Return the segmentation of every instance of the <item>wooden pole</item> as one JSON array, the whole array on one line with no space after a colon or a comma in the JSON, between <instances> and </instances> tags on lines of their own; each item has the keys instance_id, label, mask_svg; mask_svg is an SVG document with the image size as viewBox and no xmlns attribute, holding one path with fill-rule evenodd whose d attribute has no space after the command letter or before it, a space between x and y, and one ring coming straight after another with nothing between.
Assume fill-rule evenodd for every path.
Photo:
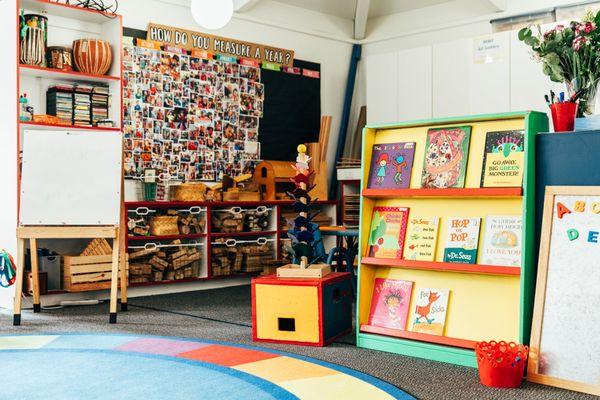
<instances>
[{"instance_id":1,"label":"wooden pole","mask_svg":"<svg viewBox=\"0 0 600 400\"><path fill-rule=\"evenodd\" d=\"M29 239L30 247L31 263L33 287L33 310L35 314L41 311L40 295L39 280L39 268L37 248L37 240L36 238Z\"/></svg>"},{"instance_id":2,"label":"wooden pole","mask_svg":"<svg viewBox=\"0 0 600 400\"><path fill-rule=\"evenodd\" d=\"M24 239L19 237L17 240L17 262L16 269L17 273L15 285L15 289L13 309L13 325L17 326L21 324L21 312L22 294L24 274L24 270L25 248Z\"/></svg>"}]
</instances>

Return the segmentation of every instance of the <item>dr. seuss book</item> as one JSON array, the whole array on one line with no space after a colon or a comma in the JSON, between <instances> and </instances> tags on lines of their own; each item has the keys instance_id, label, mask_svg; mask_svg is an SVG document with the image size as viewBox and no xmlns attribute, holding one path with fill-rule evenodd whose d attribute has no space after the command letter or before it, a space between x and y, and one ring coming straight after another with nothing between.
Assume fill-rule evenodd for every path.
<instances>
[{"instance_id":1,"label":"dr. seuss book","mask_svg":"<svg viewBox=\"0 0 600 400\"><path fill-rule=\"evenodd\" d=\"M425 218L414 217L409 220L405 241L404 254L404 258L407 260L430 261L434 261L438 235L439 217Z\"/></svg>"},{"instance_id":2,"label":"dr. seuss book","mask_svg":"<svg viewBox=\"0 0 600 400\"><path fill-rule=\"evenodd\" d=\"M373 214L369 236L369 256L381 258L402 258L403 249L409 210L408 208L398 207L374 207Z\"/></svg>"},{"instance_id":3,"label":"dr. seuss book","mask_svg":"<svg viewBox=\"0 0 600 400\"><path fill-rule=\"evenodd\" d=\"M367 188L380 188L384 189L405 188L409 187L415 148L415 142L405 142L401 143L375 144L373 148Z\"/></svg>"},{"instance_id":4,"label":"dr. seuss book","mask_svg":"<svg viewBox=\"0 0 600 400\"><path fill-rule=\"evenodd\" d=\"M435 289L421 288L417 293L413 327L414 332L436 335L443 335L449 298L450 289Z\"/></svg>"},{"instance_id":5,"label":"dr. seuss book","mask_svg":"<svg viewBox=\"0 0 600 400\"><path fill-rule=\"evenodd\" d=\"M480 229L481 218L449 218L447 223L446 240L444 252L444 262L475 264L477 259L478 242Z\"/></svg>"},{"instance_id":6,"label":"dr. seuss book","mask_svg":"<svg viewBox=\"0 0 600 400\"><path fill-rule=\"evenodd\" d=\"M433 128L428 129L422 179L422 188L463 188L464 184L470 140L471 126L459 126L461 127Z\"/></svg>"},{"instance_id":7,"label":"dr. seuss book","mask_svg":"<svg viewBox=\"0 0 600 400\"><path fill-rule=\"evenodd\" d=\"M409 281L379 278L376 278L372 298L368 324L370 325L394 329L405 330L412 291L413 282Z\"/></svg>"},{"instance_id":8,"label":"dr. seuss book","mask_svg":"<svg viewBox=\"0 0 600 400\"><path fill-rule=\"evenodd\" d=\"M521 266L522 244L522 217L515 215L500 216L498 215L488 215L486 218L481 264L503 266Z\"/></svg>"},{"instance_id":9,"label":"dr. seuss book","mask_svg":"<svg viewBox=\"0 0 600 400\"><path fill-rule=\"evenodd\" d=\"M524 164L524 130L512 130L508 131L487 132L483 157L481 181L481 187L521 187L523 178Z\"/></svg>"}]
</instances>

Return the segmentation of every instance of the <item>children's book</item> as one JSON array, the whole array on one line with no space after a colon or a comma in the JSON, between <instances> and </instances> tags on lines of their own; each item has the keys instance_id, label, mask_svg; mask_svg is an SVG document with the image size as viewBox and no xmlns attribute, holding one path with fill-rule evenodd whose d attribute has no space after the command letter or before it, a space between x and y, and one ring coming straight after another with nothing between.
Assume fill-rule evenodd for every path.
<instances>
[{"instance_id":1,"label":"children's book","mask_svg":"<svg viewBox=\"0 0 600 400\"><path fill-rule=\"evenodd\" d=\"M413 282L409 281L390 279L376 278L371 302L371 306L368 324L370 325L393 329L405 330L413 286Z\"/></svg>"},{"instance_id":2,"label":"children's book","mask_svg":"<svg viewBox=\"0 0 600 400\"><path fill-rule=\"evenodd\" d=\"M377 188L386 189L405 188L409 187L414 157L415 147L415 142L403 142L399 143L377 144L373 145L372 155L367 188Z\"/></svg>"},{"instance_id":3,"label":"children's book","mask_svg":"<svg viewBox=\"0 0 600 400\"><path fill-rule=\"evenodd\" d=\"M374 207L369 236L369 256L381 258L402 258L403 249L409 210L408 208L400 207Z\"/></svg>"},{"instance_id":4,"label":"children's book","mask_svg":"<svg viewBox=\"0 0 600 400\"><path fill-rule=\"evenodd\" d=\"M481 187L522 187L524 164L524 130L511 130L505 131L487 132L483 157L481 181Z\"/></svg>"},{"instance_id":5,"label":"children's book","mask_svg":"<svg viewBox=\"0 0 600 400\"><path fill-rule=\"evenodd\" d=\"M458 127L432 128L428 130L426 143L424 164L422 178L422 188L464 188L464 183L470 142L471 126L460 126Z\"/></svg>"},{"instance_id":6,"label":"children's book","mask_svg":"<svg viewBox=\"0 0 600 400\"><path fill-rule=\"evenodd\" d=\"M437 289L421 288L417 293L413 327L412 331L416 332L442 336L444 332L450 289Z\"/></svg>"},{"instance_id":7,"label":"children's book","mask_svg":"<svg viewBox=\"0 0 600 400\"><path fill-rule=\"evenodd\" d=\"M481 222L481 218L449 218L447 222L446 239L444 254L444 262L475 264L477 259L478 244Z\"/></svg>"},{"instance_id":8,"label":"children's book","mask_svg":"<svg viewBox=\"0 0 600 400\"><path fill-rule=\"evenodd\" d=\"M482 256L481 260L482 264L504 266L521 266L522 244L522 217L518 215L509 215L505 216L493 215L488 215L486 218Z\"/></svg>"},{"instance_id":9,"label":"children's book","mask_svg":"<svg viewBox=\"0 0 600 400\"><path fill-rule=\"evenodd\" d=\"M427 218L414 217L409 219L404 250L404 258L408 260L427 261L434 261L438 236L439 217Z\"/></svg>"}]
</instances>

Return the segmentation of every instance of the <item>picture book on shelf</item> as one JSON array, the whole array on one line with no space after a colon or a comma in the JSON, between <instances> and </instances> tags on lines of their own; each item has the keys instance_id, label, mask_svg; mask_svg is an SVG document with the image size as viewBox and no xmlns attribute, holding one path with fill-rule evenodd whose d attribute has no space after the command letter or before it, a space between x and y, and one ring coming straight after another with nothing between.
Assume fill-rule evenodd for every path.
<instances>
[{"instance_id":1,"label":"picture book on shelf","mask_svg":"<svg viewBox=\"0 0 600 400\"><path fill-rule=\"evenodd\" d=\"M415 147L415 142L403 142L399 143L379 144L373 145L372 155L367 188L377 188L386 189L405 188L409 187L414 157Z\"/></svg>"},{"instance_id":2,"label":"picture book on shelf","mask_svg":"<svg viewBox=\"0 0 600 400\"><path fill-rule=\"evenodd\" d=\"M478 243L481 222L481 218L449 218L447 222L446 239L444 254L444 262L475 264L477 259Z\"/></svg>"},{"instance_id":3,"label":"picture book on shelf","mask_svg":"<svg viewBox=\"0 0 600 400\"><path fill-rule=\"evenodd\" d=\"M422 188L463 188L464 186L467 162L469 150L471 126L461 126L457 127L433 128L428 129L426 144L422 180Z\"/></svg>"},{"instance_id":4,"label":"picture book on shelf","mask_svg":"<svg viewBox=\"0 0 600 400\"><path fill-rule=\"evenodd\" d=\"M405 241L404 256L405 260L426 261L434 261L437 244L438 236L439 217L426 218L414 217L409 220Z\"/></svg>"},{"instance_id":5,"label":"picture book on shelf","mask_svg":"<svg viewBox=\"0 0 600 400\"><path fill-rule=\"evenodd\" d=\"M405 330L413 286L413 282L409 281L391 279L377 278L375 279L368 324L370 325L393 329Z\"/></svg>"},{"instance_id":6,"label":"picture book on shelf","mask_svg":"<svg viewBox=\"0 0 600 400\"><path fill-rule=\"evenodd\" d=\"M487 215L485 222L485 228L481 263L486 265L507 266L521 266L522 244L522 226L523 220L521 215L508 215L504 216L498 215Z\"/></svg>"},{"instance_id":7,"label":"picture book on shelf","mask_svg":"<svg viewBox=\"0 0 600 400\"><path fill-rule=\"evenodd\" d=\"M411 329L415 332L442 336L444 332L450 289L437 289L423 288L418 290L416 300L413 328Z\"/></svg>"},{"instance_id":8,"label":"picture book on shelf","mask_svg":"<svg viewBox=\"0 0 600 400\"><path fill-rule=\"evenodd\" d=\"M487 132L483 157L481 181L481 187L522 187L524 164L524 130L511 130L505 131Z\"/></svg>"},{"instance_id":9,"label":"picture book on shelf","mask_svg":"<svg viewBox=\"0 0 600 400\"><path fill-rule=\"evenodd\" d=\"M373 212L369 237L369 256L381 258L402 258L405 237L408 218L409 209L402 207L374 207Z\"/></svg>"}]
</instances>

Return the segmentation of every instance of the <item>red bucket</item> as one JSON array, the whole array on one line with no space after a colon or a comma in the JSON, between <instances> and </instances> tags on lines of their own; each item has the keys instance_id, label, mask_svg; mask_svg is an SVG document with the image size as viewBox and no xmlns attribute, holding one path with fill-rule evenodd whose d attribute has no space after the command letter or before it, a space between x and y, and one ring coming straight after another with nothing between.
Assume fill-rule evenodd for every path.
<instances>
[{"instance_id":1,"label":"red bucket","mask_svg":"<svg viewBox=\"0 0 600 400\"><path fill-rule=\"evenodd\" d=\"M489 342L478 342L475 348L480 380L483 385L491 387L504 388L516 388L520 386L522 382L529 350L527 346L511 342L499 341L501 342L491 341Z\"/></svg>"},{"instance_id":2,"label":"red bucket","mask_svg":"<svg viewBox=\"0 0 600 400\"><path fill-rule=\"evenodd\" d=\"M578 104L574 102L563 102L561 103L554 103L550 105L552 117L554 128L554 132L562 132L573 131L574 129L575 118L577 113Z\"/></svg>"}]
</instances>

